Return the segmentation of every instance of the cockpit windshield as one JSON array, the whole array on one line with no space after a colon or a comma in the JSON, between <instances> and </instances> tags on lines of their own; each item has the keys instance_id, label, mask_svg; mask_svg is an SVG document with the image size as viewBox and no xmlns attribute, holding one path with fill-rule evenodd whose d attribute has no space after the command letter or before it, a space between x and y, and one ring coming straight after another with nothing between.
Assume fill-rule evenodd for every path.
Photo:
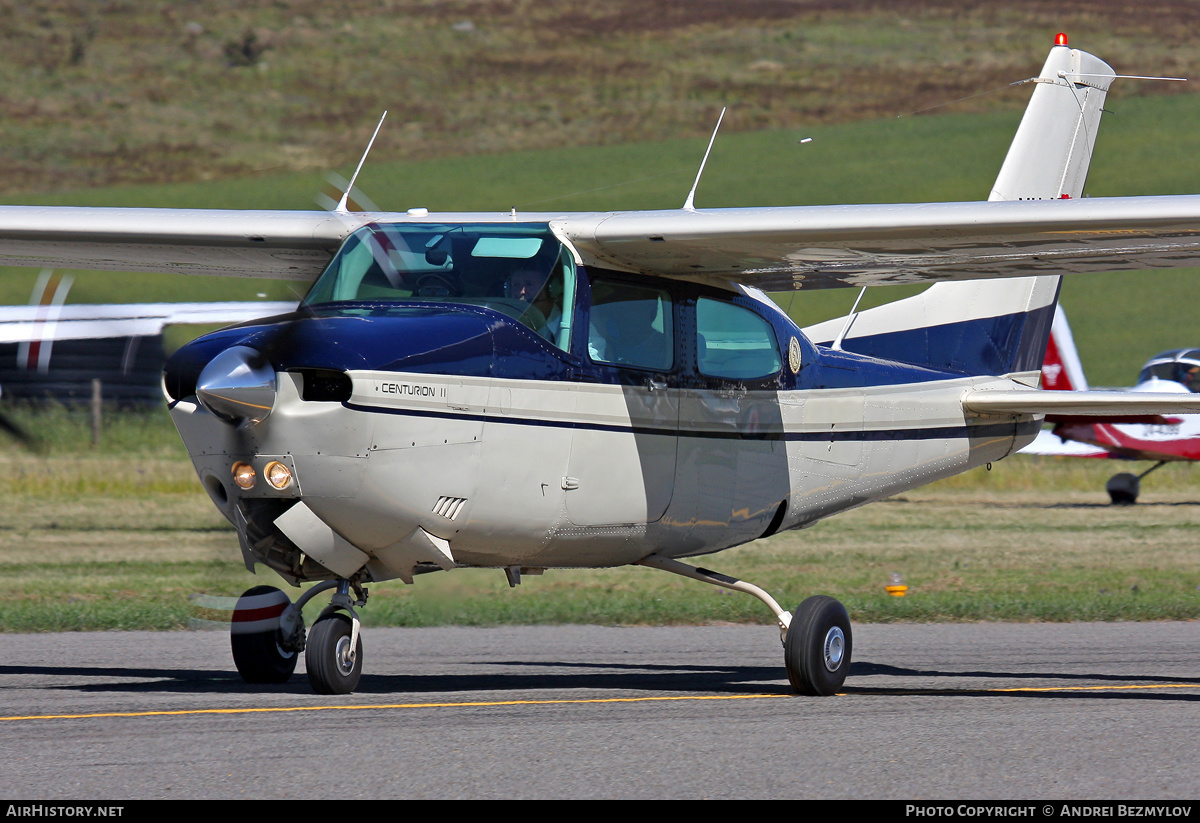
<instances>
[{"instance_id":1,"label":"cockpit windshield","mask_svg":"<svg viewBox=\"0 0 1200 823\"><path fill-rule=\"evenodd\" d=\"M520 321L549 342L565 350L569 347L571 309L574 303L575 281L573 259L544 224L402 224L368 224L350 235L304 299L303 306L350 302L447 302L489 307Z\"/></svg>"},{"instance_id":2,"label":"cockpit windshield","mask_svg":"<svg viewBox=\"0 0 1200 823\"><path fill-rule=\"evenodd\" d=\"M1158 355L1147 363L1140 372L1138 380L1139 384L1155 379L1172 381L1181 385L1192 392L1200 392L1200 349L1183 349Z\"/></svg>"}]
</instances>

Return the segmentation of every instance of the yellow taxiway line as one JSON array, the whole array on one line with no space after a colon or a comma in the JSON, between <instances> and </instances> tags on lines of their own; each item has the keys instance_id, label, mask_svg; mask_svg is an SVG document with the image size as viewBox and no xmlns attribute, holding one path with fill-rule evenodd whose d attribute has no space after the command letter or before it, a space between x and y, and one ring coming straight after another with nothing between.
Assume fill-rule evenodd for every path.
<instances>
[{"instance_id":1,"label":"yellow taxiway line","mask_svg":"<svg viewBox=\"0 0 1200 823\"><path fill-rule=\"evenodd\" d=\"M448 708L483 708L490 707L601 704L659 702L723 701L794 697L794 694L769 694L689 696L670 696L614 698L526 700L373 704L199 709L5 716L0 716L0 721L15 721L152 717L167 716L218 715L328 711L347 711ZM997 688L963 690L972 694L989 693L1112 691L1163 689L1200 689L1200 685L1192 683L1168 684ZM941 695L953 694L955 690L935 689L926 690L916 689L903 693L917 695L925 692ZM863 688L863 694L871 694L872 688ZM836 696L846 696L845 692Z\"/></svg>"}]
</instances>

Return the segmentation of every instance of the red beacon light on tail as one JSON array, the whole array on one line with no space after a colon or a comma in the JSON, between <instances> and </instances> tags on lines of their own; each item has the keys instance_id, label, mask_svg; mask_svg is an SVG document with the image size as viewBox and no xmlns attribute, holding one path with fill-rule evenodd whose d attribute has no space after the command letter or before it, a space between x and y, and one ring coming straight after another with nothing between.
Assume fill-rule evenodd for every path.
<instances>
[{"instance_id":1,"label":"red beacon light on tail","mask_svg":"<svg viewBox=\"0 0 1200 823\"><path fill-rule=\"evenodd\" d=\"M1054 45L1059 46L1068 46L1068 38L1065 33L1059 32L1055 37Z\"/></svg>"}]
</instances>

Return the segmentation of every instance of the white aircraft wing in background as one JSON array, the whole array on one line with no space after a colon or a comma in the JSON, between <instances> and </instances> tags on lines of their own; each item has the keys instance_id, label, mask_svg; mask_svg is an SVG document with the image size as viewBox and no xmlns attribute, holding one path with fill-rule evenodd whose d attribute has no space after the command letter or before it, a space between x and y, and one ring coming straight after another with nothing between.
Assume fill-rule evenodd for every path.
<instances>
[{"instance_id":1,"label":"white aircraft wing in background","mask_svg":"<svg viewBox=\"0 0 1200 823\"><path fill-rule=\"evenodd\" d=\"M237 301L233 302L198 303L90 304L76 304L49 306L0 306L0 344L33 341L151 336L161 334L165 326L181 324L210 325L227 325L290 312L296 308L296 302Z\"/></svg>"}]
</instances>

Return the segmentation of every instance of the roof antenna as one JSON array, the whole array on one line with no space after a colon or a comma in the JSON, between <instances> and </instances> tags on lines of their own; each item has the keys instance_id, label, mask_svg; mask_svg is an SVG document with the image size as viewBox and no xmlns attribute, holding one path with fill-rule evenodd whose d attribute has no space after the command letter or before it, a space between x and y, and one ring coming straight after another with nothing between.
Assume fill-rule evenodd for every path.
<instances>
[{"instance_id":1,"label":"roof antenna","mask_svg":"<svg viewBox=\"0 0 1200 823\"><path fill-rule=\"evenodd\" d=\"M387 114L385 110L352 177L339 203L334 211L343 214L348 214L348 199L353 188L354 184L377 135Z\"/></svg>"},{"instance_id":2,"label":"roof antenna","mask_svg":"<svg viewBox=\"0 0 1200 823\"><path fill-rule=\"evenodd\" d=\"M723 107L712 135L696 177L690 192L683 207L684 210L695 211L694 204L694 198L697 187L709 155L727 107Z\"/></svg>"},{"instance_id":3,"label":"roof antenna","mask_svg":"<svg viewBox=\"0 0 1200 823\"><path fill-rule=\"evenodd\" d=\"M845 324L840 332L830 346L831 350L842 350L843 341L857 315L857 309L860 302L868 288L863 287L860 292L853 305L849 314L847 315Z\"/></svg>"}]
</instances>

